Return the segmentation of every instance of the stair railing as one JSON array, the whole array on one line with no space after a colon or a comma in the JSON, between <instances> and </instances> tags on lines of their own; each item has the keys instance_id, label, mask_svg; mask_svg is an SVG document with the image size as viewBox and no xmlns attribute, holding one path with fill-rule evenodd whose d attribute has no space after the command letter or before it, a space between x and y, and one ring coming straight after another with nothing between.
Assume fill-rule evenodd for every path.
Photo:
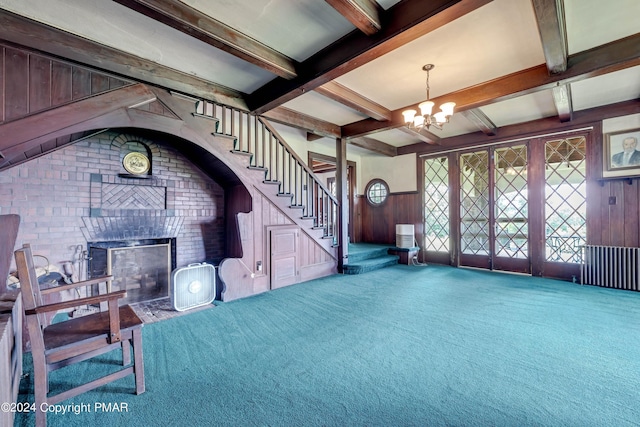
<instances>
[{"instance_id":1,"label":"stair railing","mask_svg":"<svg viewBox=\"0 0 640 427\"><path fill-rule=\"evenodd\" d=\"M338 234L337 225L338 201L331 192L283 139L269 122L259 117L238 109L205 101L196 103L196 114L218 119L216 133L235 137L235 147L234 152L250 156L249 168L263 170L265 174L264 183L278 185L278 196L291 198L290 208L301 210L301 218L313 219L313 228L323 230L323 238L332 238L335 245Z\"/></svg>"}]
</instances>

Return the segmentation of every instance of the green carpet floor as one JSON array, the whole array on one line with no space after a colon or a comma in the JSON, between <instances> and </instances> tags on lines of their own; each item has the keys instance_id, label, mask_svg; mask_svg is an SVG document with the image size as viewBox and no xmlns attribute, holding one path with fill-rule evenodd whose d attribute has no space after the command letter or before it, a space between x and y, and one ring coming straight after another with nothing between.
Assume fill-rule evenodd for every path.
<instances>
[{"instance_id":1,"label":"green carpet floor","mask_svg":"<svg viewBox=\"0 0 640 427\"><path fill-rule=\"evenodd\" d=\"M598 288L551 280L430 265L426 267L399 265L356 276L332 276L221 305L215 308L144 326L143 331L147 392L135 397L131 377L63 402L77 405L78 414L49 415L49 426L507 426L640 426L640 293ZM88 362L52 373L53 380L66 383L90 374ZM126 403L126 412L95 411L95 404ZM29 377L22 383L20 401L33 400ZM15 425L32 426L34 417L20 413ZM114 361L102 356L100 367L111 368Z\"/></svg>"}]
</instances>

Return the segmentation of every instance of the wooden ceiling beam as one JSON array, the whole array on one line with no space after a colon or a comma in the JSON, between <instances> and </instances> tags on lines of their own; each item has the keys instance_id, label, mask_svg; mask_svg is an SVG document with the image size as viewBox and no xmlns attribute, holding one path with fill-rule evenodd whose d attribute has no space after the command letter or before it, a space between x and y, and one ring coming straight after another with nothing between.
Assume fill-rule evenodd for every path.
<instances>
[{"instance_id":1,"label":"wooden ceiling beam","mask_svg":"<svg viewBox=\"0 0 640 427\"><path fill-rule=\"evenodd\" d=\"M488 136L480 132L466 134L442 139L441 146L436 146L419 143L409 145L398 148L398 155L414 153L423 154L435 153L444 149L448 150L509 140L515 138L558 132L575 130L579 126L589 127L606 119L635 114L640 114L640 99L632 100L574 112L571 124L559 122L556 117L552 117L500 127L499 139L494 136Z\"/></svg>"},{"instance_id":2,"label":"wooden ceiling beam","mask_svg":"<svg viewBox=\"0 0 640 427\"><path fill-rule=\"evenodd\" d=\"M548 70L552 74L563 73L567 68L567 63L568 51L566 39L566 27L564 11L564 4L563 0L532 0L533 5Z\"/></svg>"},{"instance_id":3,"label":"wooden ceiling beam","mask_svg":"<svg viewBox=\"0 0 640 427\"><path fill-rule=\"evenodd\" d=\"M487 115L478 108L462 111L461 114L477 127L481 131L486 135L491 136L496 135L498 131L496 126L490 119Z\"/></svg>"},{"instance_id":4,"label":"wooden ceiling beam","mask_svg":"<svg viewBox=\"0 0 640 427\"><path fill-rule=\"evenodd\" d=\"M372 35L378 32L382 27L380 17L382 9L378 3L374 0L324 0L329 4L366 35Z\"/></svg>"},{"instance_id":5,"label":"wooden ceiling beam","mask_svg":"<svg viewBox=\"0 0 640 427\"><path fill-rule=\"evenodd\" d=\"M276 78L255 91L246 98L249 109L257 114L262 114L326 83L447 24L469 13L490 2L492 0L405 0L394 5L383 13L381 19L385 23L382 30L371 36L367 36L359 30L355 30L299 64L298 69L298 77L290 80Z\"/></svg>"},{"instance_id":6,"label":"wooden ceiling beam","mask_svg":"<svg viewBox=\"0 0 640 427\"><path fill-rule=\"evenodd\" d=\"M291 79L296 77L296 64L292 59L277 51L193 8L178 0L114 0L117 2L146 16L202 41L285 79Z\"/></svg>"},{"instance_id":7,"label":"wooden ceiling beam","mask_svg":"<svg viewBox=\"0 0 640 427\"><path fill-rule=\"evenodd\" d=\"M374 139L365 137L361 137L348 140L349 144L362 148L366 149L370 151L390 157L395 157L397 154L397 147L396 147Z\"/></svg>"},{"instance_id":8,"label":"wooden ceiling beam","mask_svg":"<svg viewBox=\"0 0 640 427\"><path fill-rule=\"evenodd\" d=\"M312 142L323 138L323 136L315 134L311 132L307 132L307 137L306 135L307 142Z\"/></svg>"},{"instance_id":9,"label":"wooden ceiling beam","mask_svg":"<svg viewBox=\"0 0 640 427\"><path fill-rule=\"evenodd\" d=\"M431 100L438 104L448 101L455 102L458 112L483 106L494 102L506 100L571 83L640 65L640 33L569 56L567 70L563 73L549 75L546 63L464 89L440 96ZM344 138L351 138L370 134L401 126L403 122L401 112L410 108L417 109L416 105L410 105L400 109L392 111L392 120L384 122L368 119L342 126L342 133Z\"/></svg>"},{"instance_id":10,"label":"wooden ceiling beam","mask_svg":"<svg viewBox=\"0 0 640 427\"><path fill-rule=\"evenodd\" d=\"M0 10L0 39L41 51L118 75L196 96L243 110L247 109L243 94L237 91L130 54L102 45L72 34L20 16L4 10Z\"/></svg>"},{"instance_id":11,"label":"wooden ceiling beam","mask_svg":"<svg viewBox=\"0 0 640 427\"><path fill-rule=\"evenodd\" d=\"M391 120L391 111L346 87L336 82L332 81L325 84L315 89L315 91L333 100L362 113L363 114L376 120Z\"/></svg>"},{"instance_id":12,"label":"wooden ceiling beam","mask_svg":"<svg viewBox=\"0 0 640 427\"><path fill-rule=\"evenodd\" d=\"M285 107L279 107L261 115L270 120L297 128L323 137L340 138L341 136L340 126L294 111Z\"/></svg>"},{"instance_id":13,"label":"wooden ceiling beam","mask_svg":"<svg viewBox=\"0 0 640 427\"><path fill-rule=\"evenodd\" d=\"M571 93L571 88L569 84L566 84L557 86L552 89L552 93L554 102L560 121L563 122L571 121L573 115L573 111Z\"/></svg>"}]
</instances>

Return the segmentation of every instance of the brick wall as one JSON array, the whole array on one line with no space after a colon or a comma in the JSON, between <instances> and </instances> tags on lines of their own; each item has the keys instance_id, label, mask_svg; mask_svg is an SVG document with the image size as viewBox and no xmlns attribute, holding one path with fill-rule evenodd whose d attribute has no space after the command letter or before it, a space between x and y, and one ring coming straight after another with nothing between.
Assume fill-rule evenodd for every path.
<instances>
[{"instance_id":1,"label":"brick wall","mask_svg":"<svg viewBox=\"0 0 640 427\"><path fill-rule=\"evenodd\" d=\"M118 240L118 232L130 237L176 237L177 267L190 263L223 258L224 254L224 189L197 168L176 150L160 141L153 141L133 135L108 132L79 142L28 162L0 172L0 214L15 213L22 217L17 244L30 243L36 253L48 257L50 263L59 267L65 261L72 260L79 244L86 250L87 241ZM144 147L152 160L151 174L143 179L128 179L121 163L125 153ZM99 234L103 228L115 230L113 235Z\"/></svg>"}]
</instances>

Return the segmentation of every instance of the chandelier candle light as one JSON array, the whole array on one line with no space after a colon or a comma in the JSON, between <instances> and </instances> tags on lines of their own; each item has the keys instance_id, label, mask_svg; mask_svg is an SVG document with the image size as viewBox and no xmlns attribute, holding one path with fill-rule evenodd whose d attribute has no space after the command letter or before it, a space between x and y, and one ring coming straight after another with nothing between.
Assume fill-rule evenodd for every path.
<instances>
[{"instance_id":1,"label":"chandelier candle light","mask_svg":"<svg viewBox=\"0 0 640 427\"><path fill-rule=\"evenodd\" d=\"M416 115L416 110L410 109L402 112L406 126L410 128L419 130L426 126L427 130L431 126L441 130L444 124L449 122L450 117L453 115L453 111L456 104L453 102L446 102L440 106L441 111L432 115L432 111L435 103L429 100L430 96L429 77L429 73L435 66L432 64L427 64L422 68L427 74L426 84L427 100L419 104L420 111L420 115Z\"/></svg>"}]
</instances>

